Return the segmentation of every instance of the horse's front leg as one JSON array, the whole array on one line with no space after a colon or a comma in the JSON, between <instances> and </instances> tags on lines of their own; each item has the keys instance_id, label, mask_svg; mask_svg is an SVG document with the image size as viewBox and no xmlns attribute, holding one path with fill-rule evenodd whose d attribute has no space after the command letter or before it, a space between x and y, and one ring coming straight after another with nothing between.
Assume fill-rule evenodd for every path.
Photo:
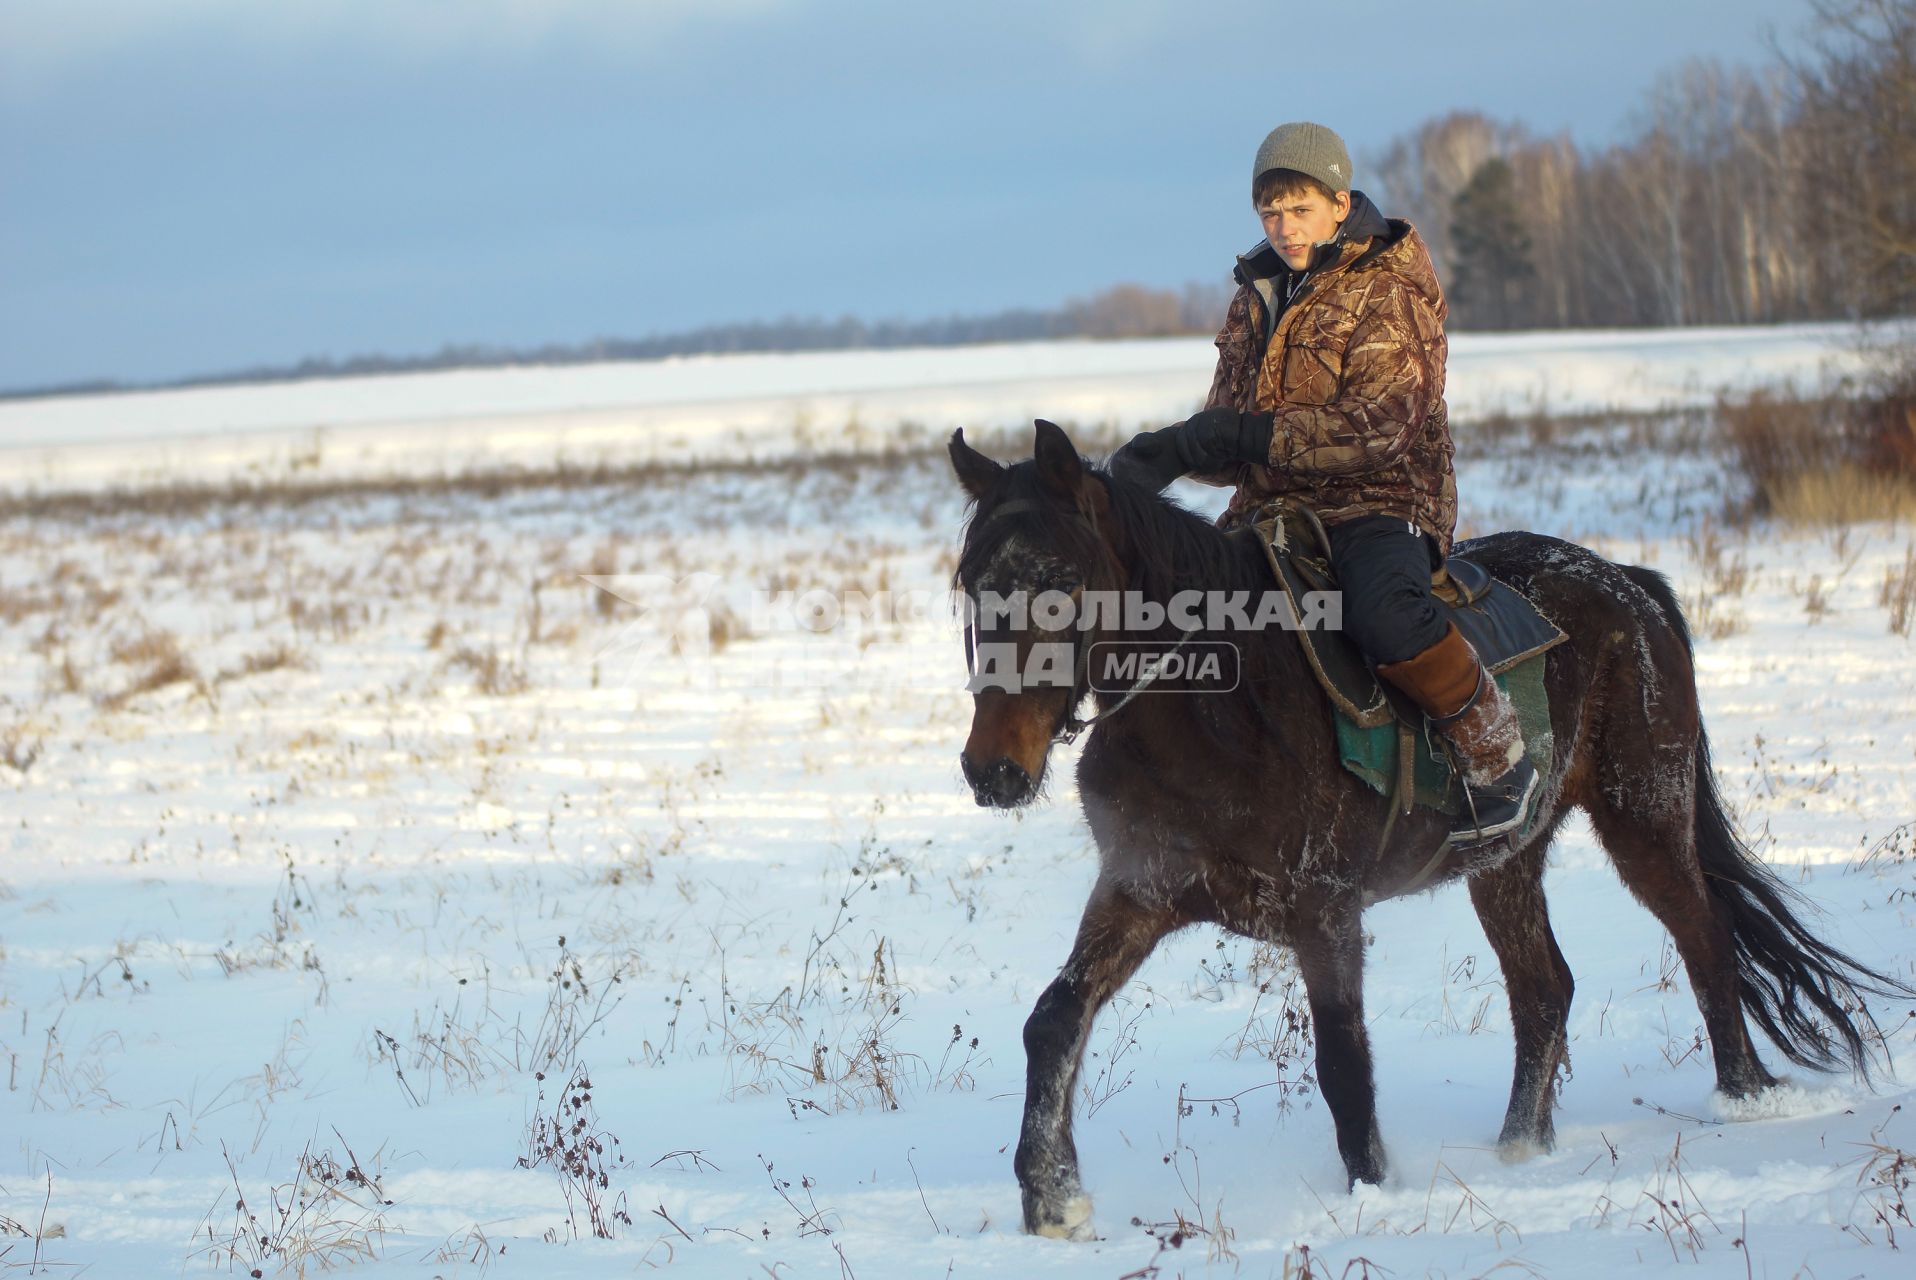
<instances>
[{"instance_id":1,"label":"horse's front leg","mask_svg":"<svg viewBox=\"0 0 1916 1280\"><path fill-rule=\"evenodd\" d=\"M1090 1202L1083 1189L1072 1132L1072 1097L1085 1046L1098 1012L1129 979L1163 937L1178 925L1170 910L1139 904L1109 882L1100 880L1087 903L1073 948L1058 977L1042 993L1024 1027L1028 1078L1022 1128L1014 1164L1022 1193L1025 1230L1042 1236L1076 1239L1092 1239Z\"/></svg>"},{"instance_id":2,"label":"horse's front leg","mask_svg":"<svg viewBox=\"0 0 1916 1280\"><path fill-rule=\"evenodd\" d=\"M1372 1061L1363 1012L1363 944L1360 905L1354 901L1329 903L1321 912L1300 912L1295 947L1312 1014L1316 1047L1317 1084L1331 1113L1350 1187L1359 1181L1380 1185L1386 1172L1386 1157L1377 1125Z\"/></svg>"}]
</instances>

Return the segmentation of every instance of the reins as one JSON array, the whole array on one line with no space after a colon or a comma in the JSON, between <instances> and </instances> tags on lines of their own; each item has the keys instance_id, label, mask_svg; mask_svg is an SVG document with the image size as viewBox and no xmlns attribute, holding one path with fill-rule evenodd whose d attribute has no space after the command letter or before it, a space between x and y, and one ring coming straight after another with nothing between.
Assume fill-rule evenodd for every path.
<instances>
[{"instance_id":1,"label":"reins","mask_svg":"<svg viewBox=\"0 0 1916 1280\"><path fill-rule=\"evenodd\" d=\"M1069 745L1086 729L1122 710L1126 705L1157 680L1169 657L1177 652L1197 633L1197 629L1186 630L1168 653L1160 656L1156 662L1147 663L1144 672L1136 683L1113 705L1098 712L1087 718L1079 718L1074 711L1084 695L1080 694L1075 679L1070 707L1060 727L1053 735L1052 742ZM1089 663L1089 646L1086 647L1085 665Z\"/></svg>"},{"instance_id":2,"label":"reins","mask_svg":"<svg viewBox=\"0 0 1916 1280\"><path fill-rule=\"evenodd\" d=\"M1074 664L1073 681L1065 714L1051 738L1053 744L1070 745L1087 729L1120 711L1158 679L1169 657L1181 650L1200 628L1185 630L1170 651L1147 663L1141 676L1114 704L1087 717L1077 716L1077 708L1085 697L1097 691L1087 688L1091 645L1081 644ZM1018 498L1000 503L985 520L987 524L1003 516L1051 510L1047 505L1028 498ZM1085 525L1102 544L1102 535L1095 517L1077 509L1069 514L1069 518ZM969 621L964 629L968 669L975 659L976 641L974 625ZM1081 600L1083 589L1082 585L1071 592L1074 603Z\"/></svg>"}]
</instances>

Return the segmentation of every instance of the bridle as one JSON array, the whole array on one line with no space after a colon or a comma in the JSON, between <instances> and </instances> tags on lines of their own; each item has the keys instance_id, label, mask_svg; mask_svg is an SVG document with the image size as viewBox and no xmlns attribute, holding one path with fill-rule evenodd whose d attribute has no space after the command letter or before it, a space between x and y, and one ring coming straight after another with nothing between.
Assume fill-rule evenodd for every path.
<instances>
[{"instance_id":1,"label":"bridle","mask_svg":"<svg viewBox=\"0 0 1916 1280\"><path fill-rule=\"evenodd\" d=\"M1079 717L1076 709L1092 691L1088 686L1091 643L1079 643L1065 714L1051 736L1052 745L1070 745L1087 729L1120 711L1157 680L1165 665L1164 659L1181 650L1200 628L1192 628L1184 632L1170 651L1157 662L1148 664L1142 676L1112 705L1087 717ZM1017 498L999 504L986 519L985 525L1003 516L1052 509L1033 499ZM967 671L975 665L977 644L975 623L968 619L964 631ZM1073 510L1068 517L1088 528L1102 545L1102 535L1095 517ZM1075 604L1081 600L1083 587L1079 586L1070 593Z\"/></svg>"}]
</instances>

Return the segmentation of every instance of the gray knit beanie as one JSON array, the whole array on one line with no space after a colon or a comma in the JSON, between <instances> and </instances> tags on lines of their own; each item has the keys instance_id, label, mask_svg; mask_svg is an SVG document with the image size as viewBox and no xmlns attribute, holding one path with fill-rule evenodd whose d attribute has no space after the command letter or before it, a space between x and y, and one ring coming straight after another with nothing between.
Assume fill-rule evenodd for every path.
<instances>
[{"instance_id":1,"label":"gray knit beanie","mask_svg":"<svg viewBox=\"0 0 1916 1280\"><path fill-rule=\"evenodd\" d=\"M1340 136L1325 126L1309 122L1293 122L1280 125L1269 133L1257 151L1252 177L1253 187L1261 174L1274 169L1288 169L1302 173L1322 183L1333 192L1348 192L1351 188L1352 166L1346 146Z\"/></svg>"}]
</instances>

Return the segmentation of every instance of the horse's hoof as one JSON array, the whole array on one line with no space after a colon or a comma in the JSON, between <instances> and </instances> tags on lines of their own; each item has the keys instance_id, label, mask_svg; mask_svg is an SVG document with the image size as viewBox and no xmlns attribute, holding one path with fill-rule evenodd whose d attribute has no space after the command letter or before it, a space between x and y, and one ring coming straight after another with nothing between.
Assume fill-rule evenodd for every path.
<instances>
[{"instance_id":1,"label":"horse's hoof","mask_svg":"<svg viewBox=\"0 0 1916 1280\"><path fill-rule=\"evenodd\" d=\"M1758 1065L1754 1069L1730 1074L1720 1073L1715 1093L1717 1097L1734 1105L1751 1103L1776 1090L1795 1085L1792 1078L1775 1076Z\"/></svg>"},{"instance_id":2,"label":"horse's hoof","mask_svg":"<svg viewBox=\"0 0 1916 1280\"><path fill-rule=\"evenodd\" d=\"M1082 1242L1092 1241L1096 1238L1091 1225L1092 1205L1088 1196L1078 1195L1064 1201L1055 1214L1046 1214L1037 1219L1028 1218L1026 1228L1029 1233L1046 1238Z\"/></svg>"},{"instance_id":3,"label":"horse's hoof","mask_svg":"<svg viewBox=\"0 0 1916 1280\"><path fill-rule=\"evenodd\" d=\"M1519 1164L1550 1153L1554 1145L1550 1140L1531 1137L1502 1139L1497 1146L1497 1154L1500 1161L1507 1165Z\"/></svg>"},{"instance_id":4,"label":"horse's hoof","mask_svg":"<svg viewBox=\"0 0 1916 1280\"><path fill-rule=\"evenodd\" d=\"M1381 1187L1385 1180L1388 1164L1386 1155L1380 1140L1374 1139L1362 1156L1355 1158L1345 1157L1347 1176L1347 1192L1354 1191L1357 1184L1362 1183Z\"/></svg>"},{"instance_id":5,"label":"horse's hoof","mask_svg":"<svg viewBox=\"0 0 1916 1280\"><path fill-rule=\"evenodd\" d=\"M1765 1088L1737 1097L1728 1096L1719 1091L1711 1098L1717 1117L1728 1122L1752 1122L1832 1113L1853 1107L1856 1100L1852 1089L1833 1083L1806 1086L1786 1077Z\"/></svg>"}]
</instances>

